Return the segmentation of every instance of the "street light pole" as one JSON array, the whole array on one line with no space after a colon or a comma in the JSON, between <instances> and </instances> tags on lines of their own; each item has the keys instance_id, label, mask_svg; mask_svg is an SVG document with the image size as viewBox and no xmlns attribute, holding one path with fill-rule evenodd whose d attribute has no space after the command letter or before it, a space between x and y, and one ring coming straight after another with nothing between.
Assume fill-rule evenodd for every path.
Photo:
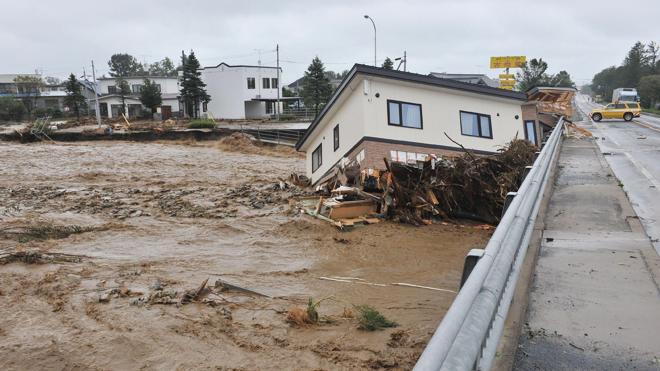
<instances>
[{"instance_id":1,"label":"street light pole","mask_svg":"<svg viewBox=\"0 0 660 371\"><path fill-rule=\"evenodd\" d=\"M376 68L377 64L377 35L376 26L374 20L368 15L364 15L364 18L370 20L373 26L374 30L374 65Z\"/></svg>"}]
</instances>

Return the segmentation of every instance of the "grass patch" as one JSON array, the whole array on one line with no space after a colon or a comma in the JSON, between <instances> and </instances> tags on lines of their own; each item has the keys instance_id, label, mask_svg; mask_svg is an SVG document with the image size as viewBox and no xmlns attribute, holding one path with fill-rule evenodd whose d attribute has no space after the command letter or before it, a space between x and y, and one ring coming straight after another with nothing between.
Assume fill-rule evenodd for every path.
<instances>
[{"instance_id":1,"label":"grass patch","mask_svg":"<svg viewBox=\"0 0 660 371\"><path fill-rule=\"evenodd\" d=\"M660 109L646 108L645 108L641 110L643 111L641 112L655 114L657 115L660 115Z\"/></svg>"},{"instance_id":2,"label":"grass patch","mask_svg":"<svg viewBox=\"0 0 660 371\"><path fill-rule=\"evenodd\" d=\"M195 129L206 128L213 129L216 127L216 123L214 120L208 119L195 119L190 122L187 126L187 128L191 129Z\"/></svg>"},{"instance_id":3,"label":"grass patch","mask_svg":"<svg viewBox=\"0 0 660 371\"><path fill-rule=\"evenodd\" d=\"M395 327L399 325L396 322L389 320L385 317L378 311L372 307L367 305L363 305L361 306L357 306L359 326L357 328L368 331L373 331L385 328Z\"/></svg>"}]
</instances>

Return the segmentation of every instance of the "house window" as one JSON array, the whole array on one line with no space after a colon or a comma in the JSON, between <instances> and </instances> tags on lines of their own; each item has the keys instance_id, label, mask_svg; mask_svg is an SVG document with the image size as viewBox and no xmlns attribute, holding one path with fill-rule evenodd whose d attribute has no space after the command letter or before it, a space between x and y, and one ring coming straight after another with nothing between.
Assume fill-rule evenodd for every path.
<instances>
[{"instance_id":1,"label":"house window","mask_svg":"<svg viewBox=\"0 0 660 371\"><path fill-rule=\"evenodd\" d=\"M135 85L132 85L131 89L133 93L137 94L141 92L143 85L137 84L133 84Z\"/></svg>"},{"instance_id":2,"label":"house window","mask_svg":"<svg viewBox=\"0 0 660 371\"><path fill-rule=\"evenodd\" d=\"M248 77L247 80L247 88L250 89L255 89L255 78L253 77Z\"/></svg>"},{"instance_id":3,"label":"house window","mask_svg":"<svg viewBox=\"0 0 660 371\"><path fill-rule=\"evenodd\" d=\"M422 106L419 104L403 102L388 100L388 124L390 125L421 129L422 129Z\"/></svg>"},{"instance_id":4,"label":"house window","mask_svg":"<svg viewBox=\"0 0 660 371\"><path fill-rule=\"evenodd\" d=\"M493 139L492 132L491 119L490 115L481 114L470 112L460 111L461 135L480 137Z\"/></svg>"},{"instance_id":5,"label":"house window","mask_svg":"<svg viewBox=\"0 0 660 371\"><path fill-rule=\"evenodd\" d=\"M108 93L111 94L116 94L117 92L117 87L115 85L112 85L108 86Z\"/></svg>"},{"instance_id":6,"label":"house window","mask_svg":"<svg viewBox=\"0 0 660 371\"><path fill-rule=\"evenodd\" d=\"M207 112L208 107L207 104L208 104L207 102L203 102L202 106L203 110L203 112Z\"/></svg>"},{"instance_id":7,"label":"house window","mask_svg":"<svg viewBox=\"0 0 660 371\"><path fill-rule=\"evenodd\" d=\"M536 136L535 125L535 121L531 120L528 120L524 122L525 134L525 138L533 144L537 145Z\"/></svg>"},{"instance_id":8,"label":"house window","mask_svg":"<svg viewBox=\"0 0 660 371\"><path fill-rule=\"evenodd\" d=\"M273 112L273 102L267 102L269 101L265 102L266 108L266 114L272 114Z\"/></svg>"},{"instance_id":9,"label":"house window","mask_svg":"<svg viewBox=\"0 0 660 371\"><path fill-rule=\"evenodd\" d=\"M268 78L262 78L262 88L265 89L269 89L270 87L270 79Z\"/></svg>"},{"instance_id":10,"label":"house window","mask_svg":"<svg viewBox=\"0 0 660 371\"><path fill-rule=\"evenodd\" d=\"M156 87L159 92L161 92L161 84L156 84Z\"/></svg>"},{"instance_id":11,"label":"house window","mask_svg":"<svg viewBox=\"0 0 660 371\"><path fill-rule=\"evenodd\" d=\"M313 151L312 156L312 172L315 172L322 164L322 143L318 145L318 147Z\"/></svg>"},{"instance_id":12,"label":"house window","mask_svg":"<svg viewBox=\"0 0 660 371\"><path fill-rule=\"evenodd\" d=\"M333 132L334 150L335 152L339 147L339 124L338 124L334 127Z\"/></svg>"},{"instance_id":13,"label":"house window","mask_svg":"<svg viewBox=\"0 0 660 371\"><path fill-rule=\"evenodd\" d=\"M278 79L276 78L271 78L271 86L273 89L277 89L278 87Z\"/></svg>"}]
</instances>

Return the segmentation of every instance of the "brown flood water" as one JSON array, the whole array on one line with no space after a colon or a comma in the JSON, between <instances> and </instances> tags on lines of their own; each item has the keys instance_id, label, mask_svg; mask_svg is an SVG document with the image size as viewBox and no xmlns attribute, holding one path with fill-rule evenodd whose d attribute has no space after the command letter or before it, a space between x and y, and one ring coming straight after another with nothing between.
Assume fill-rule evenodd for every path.
<instances>
[{"instance_id":1,"label":"brown flood water","mask_svg":"<svg viewBox=\"0 0 660 371\"><path fill-rule=\"evenodd\" d=\"M389 285L399 282L457 290L464 255L470 248L483 246L491 233L471 225L439 224L418 228L386 222L341 232L324 222L296 213L289 201L300 191L272 189L277 180L304 169L302 158L289 149L231 148L214 143L182 143L83 142L68 144L30 144L0 143L0 251L33 250L83 255L82 261L41 264L8 263L0 268L0 369L135 370L274 370L410 369L452 301L454 293ZM211 284L218 278L271 296L263 297L237 292L222 292L213 305L207 303L132 305L138 296L118 296L99 302L111 289L124 288L143 294L153 293L155 282L180 293L196 287L208 277ZM365 303L377 309L400 326L375 332L359 331L356 318L343 318L344 309ZM286 310L293 306L305 306L310 296L316 300L328 297L318 308L322 323L299 328L286 323ZM91 231L49 238L24 238L11 232L36 225L81 226ZM320 280L324 277L355 277L385 286Z\"/></svg>"}]
</instances>

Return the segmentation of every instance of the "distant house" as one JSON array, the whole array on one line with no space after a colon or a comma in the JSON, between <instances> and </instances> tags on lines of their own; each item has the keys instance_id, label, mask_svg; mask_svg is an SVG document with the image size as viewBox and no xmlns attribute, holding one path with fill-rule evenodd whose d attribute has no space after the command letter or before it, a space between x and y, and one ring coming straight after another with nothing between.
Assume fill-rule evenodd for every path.
<instances>
[{"instance_id":1,"label":"distant house","mask_svg":"<svg viewBox=\"0 0 660 371\"><path fill-rule=\"evenodd\" d=\"M64 112L68 110L64 102L66 96L65 83L51 85L45 84L36 91L23 91L19 85L14 82L18 76L43 77L39 74L0 74L0 96L10 96L18 98L34 97L29 100L34 101L34 109L58 110ZM94 93L93 92L93 84L80 79L81 88L81 92L89 102L93 102ZM93 104L89 104L90 109L93 109Z\"/></svg>"},{"instance_id":2,"label":"distant house","mask_svg":"<svg viewBox=\"0 0 660 371\"><path fill-rule=\"evenodd\" d=\"M458 81L468 83L493 87L498 87L499 84L497 80L491 78L483 74L456 74L432 72L428 75L430 76Z\"/></svg>"},{"instance_id":3,"label":"distant house","mask_svg":"<svg viewBox=\"0 0 660 371\"><path fill-rule=\"evenodd\" d=\"M430 155L443 156L454 156L463 152L448 136L476 154L492 154L516 137L521 137L524 129L521 106L526 100L525 94L486 86L423 75L356 64L296 145L297 150L306 152L306 166L307 174L315 184L332 172L333 168L344 159L357 162L361 169L373 168L384 169L383 157L389 160L416 163L425 159Z\"/></svg>"},{"instance_id":4,"label":"distant house","mask_svg":"<svg viewBox=\"0 0 660 371\"><path fill-rule=\"evenodd\" d=\"M147 78L159 88L162 96L162 104L156 111L161 114L163 119L166 119L173 115L178 116L181 110L178 97L179 93L179 83L177 77L159 76L138 76L124 78L127 82L131 91L130 95L125 98L126 110L125 115L130 118L140 117L146 108L141 105L140 98L140 94L141 90L144 85L144 79ZM113 77L100 77L98 80L99 105L101 116L110 118L121 117L122 103L121 97L117 92L117 78Z\"/></svg>"},{"instance_id":5,"label":"distant house","mask_svg":"<svg viewBox=\"0 0 660 371\"><path fill-rule=\"evenodd\" d=\"M257 119L269 117L276 113L275 107L279 89L281 98L281 93L277 67L267 66L241 65L229 65L225 63L221 63L216 66L200 68L202 82L206 83L206 91L211 97L211 101L201 107L201 116L209 115L217 119ZM282 73L280 67L280 79Z\"/></svg>"}]
</instances>

